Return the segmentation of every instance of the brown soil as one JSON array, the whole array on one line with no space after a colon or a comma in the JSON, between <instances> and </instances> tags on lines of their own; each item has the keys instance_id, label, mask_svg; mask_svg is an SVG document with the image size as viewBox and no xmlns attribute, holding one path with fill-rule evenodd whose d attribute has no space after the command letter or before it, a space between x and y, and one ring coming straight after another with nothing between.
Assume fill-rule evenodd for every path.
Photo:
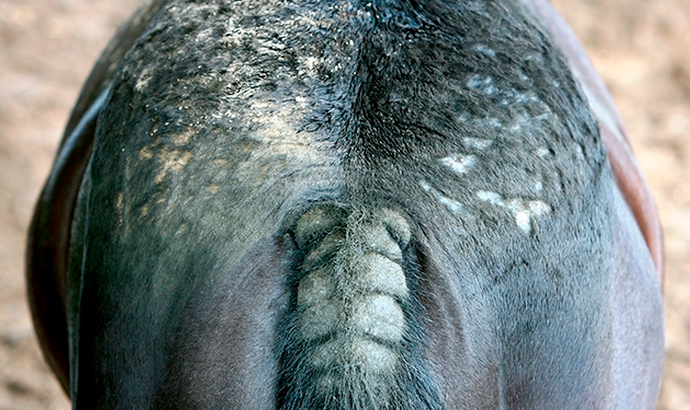
<instances>
[{"instance_id":1,"label":"brown soil","mask_svg":"<svg viewBox=\"0 0 690 410\"><path fill-rule=\"evenodd\" d=\"M98 55L116 28L136 6L139 0L0 0L0 409L69 409L69 403L43 361L35 340L26 304L23 277L23 260L25 233L34 203L51 164L61 132L81 85ZM690 31L690 2L685 0L553 0L579 35L613 94L625 119L636 153L658 202L666 237L666 362L661 395L657 409L690 410L690 138Z\"/></svg>"}]
</instances>

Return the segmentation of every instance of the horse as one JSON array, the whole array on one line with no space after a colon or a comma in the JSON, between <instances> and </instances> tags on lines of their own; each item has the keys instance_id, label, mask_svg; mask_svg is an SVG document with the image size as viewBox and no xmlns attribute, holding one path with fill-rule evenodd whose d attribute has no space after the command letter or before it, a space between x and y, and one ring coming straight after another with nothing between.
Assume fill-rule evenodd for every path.
<instances>
[{"instance_id":1,"label":"horse","mask_svg":"<svg viewBox=\"0 0 690 410\"><path fill-rule=\"evenodd\" d=\"M317 1L237 0L149 0L123 25L95 65L70 116L53 168L39 199L29 232L27 259L28 292L34 323L46 359L76 408L323 409L652 409L658 396L663 359L662 236L654 202L634 157L619 113L578 40L547 0L329 0Z\"/></svg>"}]
</instances>

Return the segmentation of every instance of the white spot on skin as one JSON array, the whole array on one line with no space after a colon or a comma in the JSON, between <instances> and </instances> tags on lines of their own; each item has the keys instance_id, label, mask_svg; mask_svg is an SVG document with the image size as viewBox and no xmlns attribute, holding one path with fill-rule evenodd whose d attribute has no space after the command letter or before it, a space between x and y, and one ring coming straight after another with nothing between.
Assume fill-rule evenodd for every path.
<instances>
[{"instance_id":1,"label":"white spot on skin","mask_svg":"<svg viewBox=\"0 0 690 410\"><path fill-rule=\"evenodd\" d=\"M256 100L254 100L250 103L252 103L252 110L262 110L271 106L268 101Z\"/></svg>"},{"instance_id":2,"label":"white spot on skin","mask_svg":"<svg viewBox=\"0 0 690 410\"><path fill-rule=\"evenodd\" d=\"M479 53L484 54L491 57L495 57L496 55L495 51L488 47L482 44L477 44L479 45L474 46L474 50Z\"/></svg>"},{"instance_id":3,"label":"white spot on skin","mask_svg":"<svg viewBox=\"0 0 690 410\"><path fill-rule=\"evenodd\" d=\"M117 196L116 207L117 212L118 216L118 224L119 226L123 226L124 222L124 195L121 191Z\"/></svg>"},{"instance_id":4,"label":"white spot on skin","mask_svg":"<svg viewBox=\"0 0 690 410\"><path fill-rule=\"evenodd\" d=\"M489 76L482 78L482 76L475 74L468 79L467 84L470 88L474 89L485 95L492 95L499 91L493 83L493 79Z\"/></svg>"},{"instance_id":5,"label":"white spot on skin","mask_svg":"<svg viewBox=\"0 0 690 410\"><path fill-rule=\"evenodd\" d=\"M473 168L476 162L476 157L473 155L468 155L454 154L447 157L443 158L439 160L442 164L448 167L456 173L460 175L464 174Z\"/></svg>"},{"instance_id":6,"label":"white spot on skin","mask_svg":"<svg viewBox=\"0 0 690 410\"><path fill-rule=\"evenodd\" d=\"M304 61L304 65L308 70L312 70L318 65L319 61L318 59L312 56L308 56Z\"/></svg>"},{"instance_id":7,"label":"white spot on skin","mask_svg":"<svg viewBox=\"0 0 690 410\"><path fill-rule=\"evenodd\" d=\"M581 145L577 144L579 145L575 145L575 151L577 155L578 159L582 159L584 158L584 154Z\"/></svg>"},{"instance_id":8,"label":"white spot on skin","mask_svg":"<svg viewBox=\"0 0 690 410\"><path fill-rule=\"evenodd\" d=\"M258 53L262 54L275 55L279 55L280 51L285 49L286 47L285 45L278 42L264 39L255 39L255 48Z\"/></svg>"},{"instance_id":9,"label":"white spot on skin","mask_svg":"<svg viewBox=\"0 0 690 410\"><path fill-rule=\"evenodd\" d=\"M538 148L536 152L539 157L542 158L546 157L549 154L549 150L546 148L541 147L543 148Z\"/></svg>"},{"instance_id":10,"label":"white spot on skin","mask_svg":"<svg viewBox=\"0 0 690 410\"><path fill-rule=\"evenodd\" d=\"M421 180L420 183L424 190L429 193L437 200L448 208L448 209L457 214L461 214L465 215L465 212L463 204L445 196L437 190L431 186L427 181Z\"/></svg>"},{"instance_id":11,"label":"white spot on skin","mask_svg":"<svg viewBox=\"0 0 690 410\"><path fill-rule=\"evenodd\" d=\"M551 210L549 206L543 202L538 200L532 201L517 198L515 199L505 200L498 194L494 192L482 191L475 193L480 200L508 209L513 213L517 225L526 235L531 232L531 219L550 213Z\"/></svg>"},{"instance_id":12,"label":"white spot on skin","mask_svg":"<svg viewBox=\"0 0 690 410\"><path fill-rule=\"evenodd\" d=\"M530 128L530 123L532 120L532 118L526 115L522 114L520 114L514 121L510 128L511 131L516 132L521 130L524 128Z\"/></svg>"},{"instance_id":13,"label":"white spot on skin","mask_svg":"<svg viewBox=\"0 0 690 410\"><path fill-rule=\"evenodd\" d=\"M502 201L502 199L500 195L496 193L492 192L484 191L478 191L476 194L482 201L489 202L492 204L497 205L501 205Z\"/></svg>"},{"instance_id":14,"label":"white spot on skin","mask_svg":"<svg viewBox=\"0 0 690 410\"><path fill-rule=\"evenodd\" d=\"M466 123L470 117L469 113L465 112L464 112L455 120L459 123Z\"/></svg>"},{"instance_id":15,"label":"white spot on skin","mask_svg":"<svg viewBox=\"0 0 690 410\"><path fill-rule=\"evenodd\" d=\"M500 121L496 118L488 118L487 121L487 123L491 126L495 128L502 128L502 125Z\"/></svg>"},{"instance_id":16,"label":"white spot on skin","mask_svg":"<svg viewBox=\"0 0 690 410\"><path fill-rule=\"evenodd\" d=\"M135 90L139 92L144 92L147 87L149 82L151 78L151 74L149 69L144 69L146 70L142 70L142 72L137 81L135 85Z\"/></svg>"},{"instance_id":17,"label":"white spot on skin","mask_svg":"<svg viewBox=\"0 0 690 410\"><path fill-rule=\"evenodd\" d=\"M528 100L529 102L529 98L526 94L522 93L517 93L515 96L515 100L518 104L522 104L527 102Z\"/></svg>"},{"instance_id":18,"label":"white spot on skin","mask_svg":"<svg viewBox=\"0 0 690 410\"><path fill-rule=\"evenodd\" d=\"M543 202L538 200L536 201L530 201L529 204L529 208L531 213L536 216L540 216L549 213L551 210L549 206Z\"/></svg>"},{"instance_id":19,"label":"white spot on skin","mask_svg":"<svg viewBox=\"0 0 690 410\"><path fill-rule=\"evenodd\" d=\"M463 138L463 142L467 147L479 150L484 150L488 148L492 145L493 141L488 139L474 138L467 137Z\"/></svg>"}]
</instances>

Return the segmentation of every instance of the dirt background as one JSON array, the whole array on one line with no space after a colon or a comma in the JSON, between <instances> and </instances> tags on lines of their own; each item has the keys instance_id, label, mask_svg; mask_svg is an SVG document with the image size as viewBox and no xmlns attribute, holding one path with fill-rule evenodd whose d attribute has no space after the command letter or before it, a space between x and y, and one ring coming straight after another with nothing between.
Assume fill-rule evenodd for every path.
<instances>
[{"instance_id":1,"label":"dirt background","mask_svg":"<svg viewBox=\"0 0 690 410\"><path fill-rule=\"evenodd\" d=\"M63 127L79 90L93 63L116 28L136 7L138 0L0 0L0 409L69 409L69 403L43 361L36 343L25 300L23 269L25 233L36 198L49 170ZM690 410L690 138L690 0L555 0L555 4L576 31L610 89L625 119L636 153L658 202L666 238L666 361L661 395L657 409Z\"/></svg>"}]
</instances>

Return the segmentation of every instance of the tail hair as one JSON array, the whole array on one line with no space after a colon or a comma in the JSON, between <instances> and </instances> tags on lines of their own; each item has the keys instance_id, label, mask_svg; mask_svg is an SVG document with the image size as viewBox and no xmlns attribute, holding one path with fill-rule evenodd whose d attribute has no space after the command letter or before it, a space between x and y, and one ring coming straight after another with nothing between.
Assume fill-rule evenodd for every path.
<instances>
[{"instance_id":1,"label":"tail hair","mask_svg":"<svg viewBox=\"0 0 690 410\"><path fill-rule=\"evenodd\" d=\"M414 298L405 266L411 266L408 255L412 236L410 225L402 214L389 208L370 209L321 204L309 209L300 216L291 230L296 249L292 272L292 303L281 334L285 337L282 352L279 402L281 410L332 409L441 409L439 401L423 367L414 356L418 331L414 316Z\"/></svg>"}]
</instances>

